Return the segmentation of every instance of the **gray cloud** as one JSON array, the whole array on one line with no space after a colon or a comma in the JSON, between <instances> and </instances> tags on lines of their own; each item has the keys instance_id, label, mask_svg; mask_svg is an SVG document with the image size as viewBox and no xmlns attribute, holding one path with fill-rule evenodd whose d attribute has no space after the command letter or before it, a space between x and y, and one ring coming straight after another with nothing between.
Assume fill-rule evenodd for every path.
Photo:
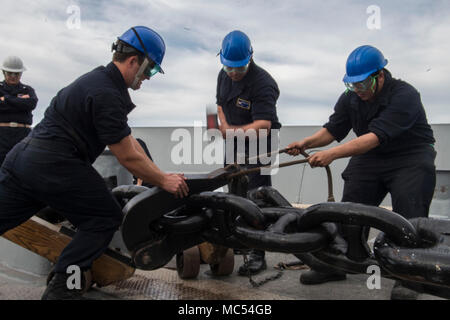
<instances>
[{"instance_id":1,"label":"gray cloud","mask_svg":"<svg viewBox=\"0 0 450 320\"><path fill-rule=\"evenodd\" d=\"M344 87L341 80L345 72L345 60L352 49L363 44L371 44L381 49L389 60L388 67L394 75L411 83L420 91L430 121L434 123L450 122L448 79L450 72L448 35L450 31L450 3L444 0L426 1L293 1L252 0L210 1L205 0L99 1L43 1L3 0L0 41L0 60L10 54L16 54L22 57L28 69L23 78L23 82L32 85L36 90L40 100L35 114L35 122L40 120L51 98L61 89L79 76L101 64L109 63L111 57L110 44L131 25L146 25L158 31L165 39L167 51L163 64L166 75L159 75L144 83L143 88L130 94L138 107L130 115L130 124L137 126L170 126L192 125L195 120L203 120L205 104L215 102L216 78L221 66L216 56L223 38L229 31L240 29L250 36L255 52L255 61L271 73L278 83L281 93L278 103L279 117L283 124L322 124L327 118ZM367 7L374 4L381 8L381 30L369 30L365 24L369 16L366 12ZM69 5L78 5L81 10L81 29L69 29L65 24L70 15L66 11Z\"/></svg>"}]
</instances>

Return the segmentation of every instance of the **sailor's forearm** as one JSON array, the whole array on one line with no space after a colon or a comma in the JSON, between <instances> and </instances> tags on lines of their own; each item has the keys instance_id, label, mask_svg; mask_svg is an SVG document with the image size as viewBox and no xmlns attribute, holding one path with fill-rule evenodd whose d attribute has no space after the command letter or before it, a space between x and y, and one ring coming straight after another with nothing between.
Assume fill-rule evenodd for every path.
<instances>
[{"instance_id":1,"label":"sailor's forearm","mask_svg":"<svg viewBox=\"0 0 450 320\"><path fill-rule=\"evenodd\" d=\"M379 144L379 140L377 136L373 133L368 133L363 135L348 142L330 149L329 151L333 153L333 158L336 159L343 158L365 153L378 146Z\"/></svg>"}]
</instances>

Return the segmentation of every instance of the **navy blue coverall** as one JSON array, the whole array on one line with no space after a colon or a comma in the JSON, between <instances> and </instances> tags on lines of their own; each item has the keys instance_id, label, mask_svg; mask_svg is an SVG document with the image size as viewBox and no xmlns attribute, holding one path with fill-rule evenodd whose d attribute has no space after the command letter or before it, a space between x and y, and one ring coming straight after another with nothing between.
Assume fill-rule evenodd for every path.
<instances>
[{"instance_id":1,"label":"navy blue coverall","mask_svg":"<svg viewBox=\"0 0 450 320\"><path fill-rule=\"evenodd\" d=\"M69 265L77 265L83 270L89 269L94 261L104 252L122 221L122 213L121 208L108 189L103 179L91 165L107 145L116 144L131 133L127 120L127 115L135 106L131 101L124 79L116 66L112 62L105 67L101 66L75 80L72 84L60 90L47 109L43 120L37 125L29 136L15 146L7 156L0 171L0 234L24 222L44 207L48 206L62 213L77 229L77 233L61 254L55 267L56 272L65 273Z\"/></svg>"},{"instance_id":2,"label":"navy blue coverall","mask_svg":"<svg viewBox=\"0 0 450 320\"><path fill-rule=\"evenodd\" d=\"M219 73L218 78L216 100L217 105L221 106L226 118L228 124L236 126L241 126L249 124L257 120L266 120L271 121L271 129L280 129L281 125L278 120L276 109L276 103L279 96L279 92L278 85L268 72L258 66L251 60L247 73L241 81L233 82L223 69ZM263 186L272 186L271 176L258 173L250 173L248 176L248 191ZM259 140L257 140L257 155L271 152L271 136L270 132L267 138L267 148L265 152L260 152ZM249 143L252 143L249 139L245 139L245 157L255 157L250 152ZM236 162L237 159L237 147L238 139L234 137L234 153L233 157ZM252 254L261 257L265 257L265 252L260 250L252 250ZM246 167L250 168L262 165L258 160L257 164L247 164Z\"/></svg>"},{"instance_id":3,"label":"navy blue coverall","mask_svg":"<svg viewBox=\"0 0 450 320\"><path fill-rule=\"evenodd\" d=\"M27 85L20 83L16 85L9 85L3 80L0 84L0 97L4 97L4 101L0 101L0 123L17 123L23 125L32 125L32 112L36 107L38 99L33 88ZM19 127L0 127L0 165L2 164L8 152L20 141L28 135L31 129L23 126ZM20 98L20 95L29 95L29 98Z\"/></svg>"},{"instance_id":4,"label":"navy blue coverall","mask_svg":"<svg viewBox=\"0 0 450 320\"><path fill-rule=\"evenodd\" d=\"M372 132L378 137L380 145L364 154L353 156L342 174L344 181L344 186L342 202L352 202L375 206L379 206L387 194L391 194L393 211L408 219L416 217L428 217L428 211L433 196L436 179L434 160L435 156L433 131L428 123L423 105L418 91L408 83L393 78L388 70L384 69L385 81L382 89L373 102L367 102L360 99L355 92L347 91L342 94L335 105L334 112L324 126L334 137L339 142L345 138L351 129L359 136ZM368 239L369 228L350 225L338 224L339 232L351 246L347 255L351 252L351 256L355 259L366 256L365 250L360 244L362 238ZM312 257L311 266L316 271L327 273L336 273L335 269L323 264L316 259ZM302 259L304 254L297 255Z\"/></svg>"},{"instance_id":5,"label":"navy blue coverall","mask_svg":"<svg viewBox=\"0 0 450 320\"><path fill-rule=\"evenodd\" d=\"M270 74L255 64L252 59L247 73L241 81L235 82L228 76L224 70L220 71L218 76L216 100L217 105L222 107L224 114L229 125L241 126L249 124L257 120L266 120L271 121L271 129L280 129L281 125L278 120L276 109L276 103L279 96L279 90L277 84ZM257 173L249 174L249 190L262 186L271 186L271 176ZM271 136L267 136L267 149L266 153L271 151ZM249 155L248 138L246 141L245 153L248 158ZM237 139L235 139L234 147L235 159L237 148ZM257 165L248 165L249 168ZM259 153L259 141L257 152Z\"/></svg>"},{"instance_id":6,"label":"navy blue coverall","mask_svg":"<svg viewBox=\"0 0 450 320\"><path fill-rule=\"evenodd\" d=\"M378 206L389 192L392 199L393 211L409 219L416 217L427 217L430 204L433 196L436 179L434 160L435 156L433 131L427 121L426 114L418 91L408 83L393 78L388 70L384 69L385 81L382 89L373 102L366 102L360 99L356 93L349 91L341 95L329 120L324 126L333 136L339 142L346 137L351 128L358 137L372 131L378 138L381 145L364 154L353 156L342 174L344 181L343 202L355 202L369 205Z\"/></svg>"}]
</instances>

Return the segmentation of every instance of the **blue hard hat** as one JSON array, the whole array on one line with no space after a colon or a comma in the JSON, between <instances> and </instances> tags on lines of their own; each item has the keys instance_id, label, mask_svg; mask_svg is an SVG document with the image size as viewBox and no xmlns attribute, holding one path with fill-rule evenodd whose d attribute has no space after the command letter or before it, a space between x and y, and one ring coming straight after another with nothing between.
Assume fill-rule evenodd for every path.
<instances>
[{"instance_id":1,"label":"blue hard hat","mask_svg":"<svg viewBox=\"0 0 450 320\"><path fill-rule=\"evenodd\" d=\"M140 52L147 56L153 61L160 67L160 72L164 73L161 67L162 61L164 57L165 51L165 45L164 41L160 35L156 32L148 27L142 26L137 26L131 28L118 38L118 39L127 44L131 46Z\"/></svg>"},{"instance_id":2,"label":"blue hard hat","mask_svg":"<svg viewBox=\"0 0 450 320\"><path fill-rule=\"evenodd\" d=\"M373 73L382 69L387 65L388 61L384 57L382 53L376 48L368 45L364 45L357 48L350 54L347 60L346 65L346 73L343 79L344 82L348 83L352 83L359 82L364 80Z\"/></svg>"},{"instance_id":3,"label":"blue hard hat","mask_svg":"<svg viewBox=\"0 0 450 320\"><path fill-rule=\"evenodd\" d=\"M222 48L220 54L221 63L226 66L231 67L241 67L247 65L249 62L253 53L250 40L246 34L240 31L235 30L226 35L222 42Z\"/></svg>"}]
</instances>

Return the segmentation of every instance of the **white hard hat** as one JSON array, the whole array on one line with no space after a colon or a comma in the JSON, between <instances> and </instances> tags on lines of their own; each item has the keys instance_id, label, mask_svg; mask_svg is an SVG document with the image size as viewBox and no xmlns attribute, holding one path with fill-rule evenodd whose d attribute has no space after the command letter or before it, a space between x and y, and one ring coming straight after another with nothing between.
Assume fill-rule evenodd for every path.
<instances>
[{"instance_id":1,"label":"white hard hat","mask_svg":"<svg viewBox=\"0 0 450 320\"><path fill-rule=\"evenodd\" d=\"M9 72L22 72L26 70L21 59L19 57L15 56L8 56L4 61L2 66L2 70Z\"/></svg>"}]
</instances>

